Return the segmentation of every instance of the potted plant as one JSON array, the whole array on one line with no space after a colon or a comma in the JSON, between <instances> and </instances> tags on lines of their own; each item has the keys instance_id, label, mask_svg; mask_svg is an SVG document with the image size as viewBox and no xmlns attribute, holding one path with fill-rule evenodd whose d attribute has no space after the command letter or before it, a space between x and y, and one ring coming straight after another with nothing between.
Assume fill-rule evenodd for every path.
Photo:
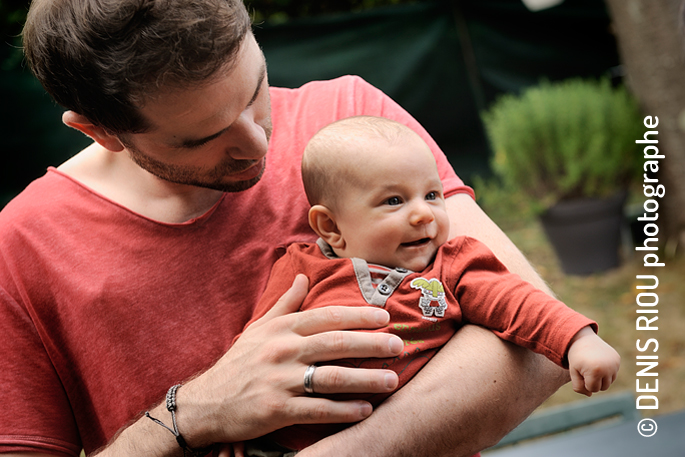
<instances>
[{"instance_id":1,"label":"potted plant","mask_svg":"<svg viewBox=\"0 0 685 457\"><path fill-rule=\"evenodd\" d=\"M507 187L518 189L531 198L531 203L539 214L543 227L559 258L564 272L571 274L588 274L617 266L619 262L620 230L628 187L640 170L640 153L635 140L642 137L642 118L637 102L624 87L613 88L608 79L594 80L572 79L557 83L544 82L517 95L509 94L500 97L482 117L494 152L492 168Z\"/></svg>"}]
</instances>

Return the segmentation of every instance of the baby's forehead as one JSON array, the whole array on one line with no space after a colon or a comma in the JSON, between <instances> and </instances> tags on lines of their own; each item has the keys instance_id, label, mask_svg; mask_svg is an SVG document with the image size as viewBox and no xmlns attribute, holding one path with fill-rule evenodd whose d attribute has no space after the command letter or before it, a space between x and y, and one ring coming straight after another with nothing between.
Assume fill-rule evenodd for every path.
<instances>
[{"instance_id":1,"label":"baby's forehead","mask_svg":"<svg viewBox=\"0 0 685 457\"><path fill-rule=\"evenodd\" d=\"M397 141L390 141L386 139L371 139L365 142L350 142L337 154L331 157L332 168L337 170L343 178L365 185L372 178L382 182L392 178L397 173L406 173L412 170L418 172L412 174L413 179L422 179L435 178L430 171L434 171L435 176L439 181L439 175L436 162L432 152L429 147L422 142L411 142L398 137ZM427 173L417 173L423 170Z\"/></svg>"},{"instance_id":2,"label":"baby's forehead","mask_svg":"<svg viewBox=\"0 0 685 457\"><path fill-rule=\"evenodd\" d=\"M435 162L432 152L420 135L408 127L397 122L381 118L355 117L338 121L323 128L311 139L306 152L307 160L317 163L330 173L344 173L351 177L361 170L365 170L370 166L375 166L381 169L398 165L407 160L415 163L417 157L426 162Z\"/></svg>"}]
</instances>

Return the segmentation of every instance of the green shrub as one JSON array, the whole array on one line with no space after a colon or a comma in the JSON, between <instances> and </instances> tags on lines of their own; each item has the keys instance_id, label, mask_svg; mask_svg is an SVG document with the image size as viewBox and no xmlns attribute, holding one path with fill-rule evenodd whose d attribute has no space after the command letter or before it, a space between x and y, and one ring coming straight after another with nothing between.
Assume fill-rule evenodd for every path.
<instances>
[{"instance_id":1,"label":"green shrub","mask_svg":"<svg viewBox=\"0 0 685 457\"><path fill-rule=\"evenodd\" d=\"M640 169L640 149L635 142L643 133L642 117L637 102L623 87L613 88L608 80L594 81L574 79L558 83L544 82L523 92L520 96L508 94L499 98L482 117L494 152L492 168L507 186L521 190L536 201L538 208L544 209L561 200L583 197L602 197L610 195L621 189L627 188Z\"/></svg>"}]
</instances>

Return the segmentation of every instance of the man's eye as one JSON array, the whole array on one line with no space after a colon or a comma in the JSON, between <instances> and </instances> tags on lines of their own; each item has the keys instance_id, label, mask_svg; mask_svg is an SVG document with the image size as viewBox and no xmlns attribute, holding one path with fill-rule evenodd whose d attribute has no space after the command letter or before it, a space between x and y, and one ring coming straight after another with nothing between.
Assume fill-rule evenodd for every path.
<instances>
[{"instance_id":1,"label":"man's eye","mask_svg":"<svg viewBox=\"0 0 685 457\"><path fill-rule=\"evenodd\" d=\"M425 196L426 200L436 200L438 197L437 192L430 192Z\"/></svg>"},{"instance_id":2,"label":"man's eye","mask_svg":"<svg viewBox=\"0 0 685 457\"><path fill-rule=\"evenodd\" d=\"M386 204L393 206L401 204L401 199L398 197L392 197L387 200L386 199Z\"/></svg>"},{"instance_id":3,"label":"man's eye","mask_svg":"<svg viewBox=\"0 0 685 457\"><path fill-rule=\"evenodd\" d=\"M198 149L204 146L209 143L210 140L201 140L203 141L199 141L191 146L190 145L190 149Z\"/></svg>"}]
</instances>

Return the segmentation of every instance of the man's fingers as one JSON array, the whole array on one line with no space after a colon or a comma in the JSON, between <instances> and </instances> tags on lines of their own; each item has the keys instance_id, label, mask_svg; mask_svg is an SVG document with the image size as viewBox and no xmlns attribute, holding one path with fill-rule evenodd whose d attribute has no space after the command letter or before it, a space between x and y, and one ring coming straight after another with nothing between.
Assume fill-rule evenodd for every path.
<instances>
[{"instance_id":1,"label":"man's fingers","mask_svg":"<svg viewBox=\"0 0 685 457\"><path fill-rule=\"evenodd\" d=\"M385 333L355 332L346 331L337 331L317 334L307 337L304 345L301 350L301 360L306 363L313 363L348 358L378 358L395 357L401 353L405 345L398 336Z\"/></svg>"},{"instance_id":2,"label":"man's fingers","mask_svg":"<svg viewBox=\"0 0 685 457\"><path fill-rule=\"evenodd\" d=\"M309 397L295 397L290 400L288 406L289 417L293 417L296 423L304 424L321 423L349 423L358 422L369 416L372 412L372 407L368 402L355 400L351 401L335 401L323 398Z\"/></svg>"},{"instance_id":3,"label":"man's fingers","mask_svg":"<svg viewBox=\"0 0 685 457\"><path fill-rule=\"evenodd\" d=\"M312 381L313 390L317 394L354 393L382 393L391 392L397 388L399 382L398 375L394 372L390 370L370 369L348 368L335 366L320 366L316 368ZM303 386L298 389L303 392Z\"/></svg>"},{"instance_id":4,"label":"man's fingers","mask_svg":"<svg viewBox=\"0 0 685 457\"><path fill-rule=\"evenodd\" d=\"M212 457L244 457L244 454L238 454L234 452L235 450L234 446L239 442L234 444L225 444L215 445L212 453Z\"/></svg>"},{"instance_id":5,"label":"man's fingers","mask_svg":"<svg viewBox=\"0 0 685 457\"><path fill-rule=\"evenodd\" d=\"M388 324L389 320L389 313L381 308L374 307L330 306L327 307L309 310L297 314L297 318L290 327L292 331L303 336L307 336L337 330L362 329L374 329L382 327Z\"/></svg>"},{"instance_id":6,"label":"man's fingers","mask_svg":"<svg viewBox=\"0 0 685 457\"><path fill-rule=\"evenodd\" d=\"M296 276L291 287L261 319L254 324L262 324L280 316L291 315L291 320L288 325L292 331L302 336L307 336L319 333L337 330L362 329L375 329L387 325L390 319L389 313L382 309L370 306L366 307L334 306L299 312L298 311L308 292L309 281L305 275L300 274Z\"/></svg>"}]
</instances>

